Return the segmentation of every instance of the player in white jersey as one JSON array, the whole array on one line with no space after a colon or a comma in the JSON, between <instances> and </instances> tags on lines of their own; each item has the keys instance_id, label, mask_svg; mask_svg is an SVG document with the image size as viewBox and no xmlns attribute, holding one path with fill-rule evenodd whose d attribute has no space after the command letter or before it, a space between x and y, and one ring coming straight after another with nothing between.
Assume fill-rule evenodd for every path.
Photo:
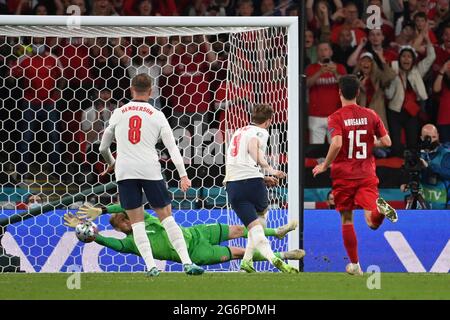
<instances>
[{"instance_id":1,"label":"player in white jersey","mask_svg":"<svg viewBox=\"0 0 450 320\"><path fill-rule=\"evenodd\" d=\"M115 170L121 204L125 209L132 225L134 240L138 249L146 264L148 276L158 276L159 272L154 260L149 240L145 231L144 216L144 208L142 204L142 191L144 191L148 201L158 216L166 231L171 244L177 252L184 266L185 272L190 275L202 274L204 270L191 262L181 229L176 223L171 212L171 199L161 173L161 167L155 146L160 138L168 150L181 179L181 189L184 193L191 185L185 169L183 160L175 141L171 128L163 113L147 103L151 95L152 79L146 74L138 74L132 80L131 89L132 101L115 110L103 135L100 147L100 152L109 166L104 174ZM116 138L117 150L117 160L112 156L110 148L113 138Z\"/></svg>"},{"instance_id":2,"label":"player in white jersey","mask_svg":"<svg viewBox=\"0 0 450 320\"><path fill-rule=\"evenodd\" d=\"M285 178L285 173L274 169L268 164L265 158L265 153L269 134L267 130L270 126L273 113L272 106L261 104L254 107L252 111L252 124L237 130L233 135L227 150L226 165L226 176L224 181L229 199L233 209L249 231L245 253L241 263L241 269L247 272L255 272L252 259L254 253L257 249L263 256L282 272L293 273L299 273L296 269L275 256L268 240L264 234L263 226L268 208L268 194L265 182L271 185L276 184L278 178ZM268 177L264 178L267 173Z\"/></svg>"}]
</instances>

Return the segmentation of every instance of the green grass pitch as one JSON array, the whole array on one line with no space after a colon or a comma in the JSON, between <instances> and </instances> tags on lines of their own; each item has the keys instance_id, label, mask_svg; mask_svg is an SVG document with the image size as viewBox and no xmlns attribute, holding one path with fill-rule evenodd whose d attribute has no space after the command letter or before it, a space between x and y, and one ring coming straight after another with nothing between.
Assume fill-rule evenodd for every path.
<instances>
[{"instance_id":1,"label":"green grass pitch","mask_svg":"<svg viewBox=\"0 0 450 320\"><path fill-rule=\"evenodd\" d=\"M366 285L370 275L365 275L361 277L350 276L344 273L301 273L297 275L274 273L259 273L255 274L235 273L206 273L201 276L188 276L183 273L162 273L158 278L148 278L142 273L81 273L80 282L82 288L69 290L67 286L67 278L73 274L68 273L48 274L22 274L0 274L0 299L114 299L197 300L241 299L252 300L267 299L282 300L327 299L450 299L450 274L418 274L396 273L381 273L381 288L369 290Z\"/></svg>"}]
</instances>

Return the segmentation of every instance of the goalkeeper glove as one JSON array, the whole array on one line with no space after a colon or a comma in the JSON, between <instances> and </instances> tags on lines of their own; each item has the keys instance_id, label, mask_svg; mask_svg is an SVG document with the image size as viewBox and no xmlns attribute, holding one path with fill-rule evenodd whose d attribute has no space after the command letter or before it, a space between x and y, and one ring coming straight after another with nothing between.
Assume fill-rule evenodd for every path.
<instances>
[{"instance_id":1,"label":"goalkeeper glove","mask_svg":"<svg viewBox=\"0 0 450 320\"><path fill-rule=\"evenodd\" d=\"M65 215L64 213L64 221L65 221L64 225L69 226L67 227L75 228L78 224L82 222L78 217L70 213L66 213Z\"/></svg>"},{"instance_id":2,"label":"goalkeeper glove","mask_svg":"<svg viewBox=\"0 0 450 320\"><path fill-rule=\"evenodd\" d=\"M79 219L83 219L94 220L100 215L102 214L102 209L100 208L96 208L89 203L86 203L82 205L76 213Z\"/></svg>"}]
</instances>

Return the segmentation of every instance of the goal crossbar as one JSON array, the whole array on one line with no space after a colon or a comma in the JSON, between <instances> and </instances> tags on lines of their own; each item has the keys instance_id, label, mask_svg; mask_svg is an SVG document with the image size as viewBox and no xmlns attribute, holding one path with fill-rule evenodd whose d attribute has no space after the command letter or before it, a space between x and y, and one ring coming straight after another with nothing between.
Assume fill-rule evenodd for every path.
<instances>
[{"instance_id":1,"label":"goal crossbar","mask_svg":"<svg viewBox=\"0 0 450 320\"><path fill-rule=\"evenodd\" d=\"M244 32L258 29L274 27L285 27L287 31L287 79L288 123L288 185L289 219L299 219L300 198L298 193L302 192L300 181L300 152L299 148L300 126L299 116L300 112L299 95L299 37L298 28L299 24L298 17L147 17L115 16L108 17L78 16L32 16L0 15L0 36L12 37L27 36L37 37L41 36L68 37L132 37L209 34L231 33ZM296 232L289 240L289 248L299 248L299 236Z\"/></svg>"}]
</instances>

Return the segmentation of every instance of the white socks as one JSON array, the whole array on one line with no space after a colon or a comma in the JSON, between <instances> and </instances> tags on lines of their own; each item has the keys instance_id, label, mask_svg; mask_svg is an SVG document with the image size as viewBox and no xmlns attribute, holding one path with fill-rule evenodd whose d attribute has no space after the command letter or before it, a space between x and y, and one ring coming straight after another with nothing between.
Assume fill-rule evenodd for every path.
<instances>
[{"instance_id":1,"label":"white socks","mask_svg":"<svg viewBox=\"0 0 450 320\"><path fill-rule=\"evenodd\" d=\"M266 229L267 223L267 212L263 215L258 215L258 219L262 225L264 229L265 227Z\"/></svg>"},{"instance_id":2,"label":"white socks","mask_svg":"<svg viewBox=\"0 0 450 320\"><path fill-rule=\"evenodd\" d=\"M273 252L271 248L270 244L267 238L265 237L263 227L260 225L255 225L249 232L249 237L251 240L253 247L259 251L268 261L272 262L272 260L276 257Z\"/></svg>"},{"instance_id":3,"label":"white socks","mask_svg":"<svg viewBox=\"0 0 450 320\"><path fill-rule=\"evenodd\" d=\"M247 238L247 244L245 252L243 258L243 260L247 260L248 261L252 260L255 248L254 249L253 243L250 232L249 231Z\"/></svg>"},{"instance_id":4,"label":"white socks","mask_svg":"<svg viewBox=\"0 0 450 320\"><path fill-rule=\"evenodd\" d=\"M161 222L165 229L169 239L172 245L178 254L183 264L192 264L191 260L188 253L186 243L181 229L175 221L173 217L174 216L170 216L166 218Z\"/></svg>"},{"instance_id":5,"label":"white socks","mask_svg":"<svg viewBox=\"0 0 450 320\"><path fill-rule=\"evenodd\" d=\"M145 222L139 222L131 225L133 232L133 236L134 240L139 252L144 260L148 271L157 266L153 257L150 242L145 229Z\"/></svg>"}]
</instances>

